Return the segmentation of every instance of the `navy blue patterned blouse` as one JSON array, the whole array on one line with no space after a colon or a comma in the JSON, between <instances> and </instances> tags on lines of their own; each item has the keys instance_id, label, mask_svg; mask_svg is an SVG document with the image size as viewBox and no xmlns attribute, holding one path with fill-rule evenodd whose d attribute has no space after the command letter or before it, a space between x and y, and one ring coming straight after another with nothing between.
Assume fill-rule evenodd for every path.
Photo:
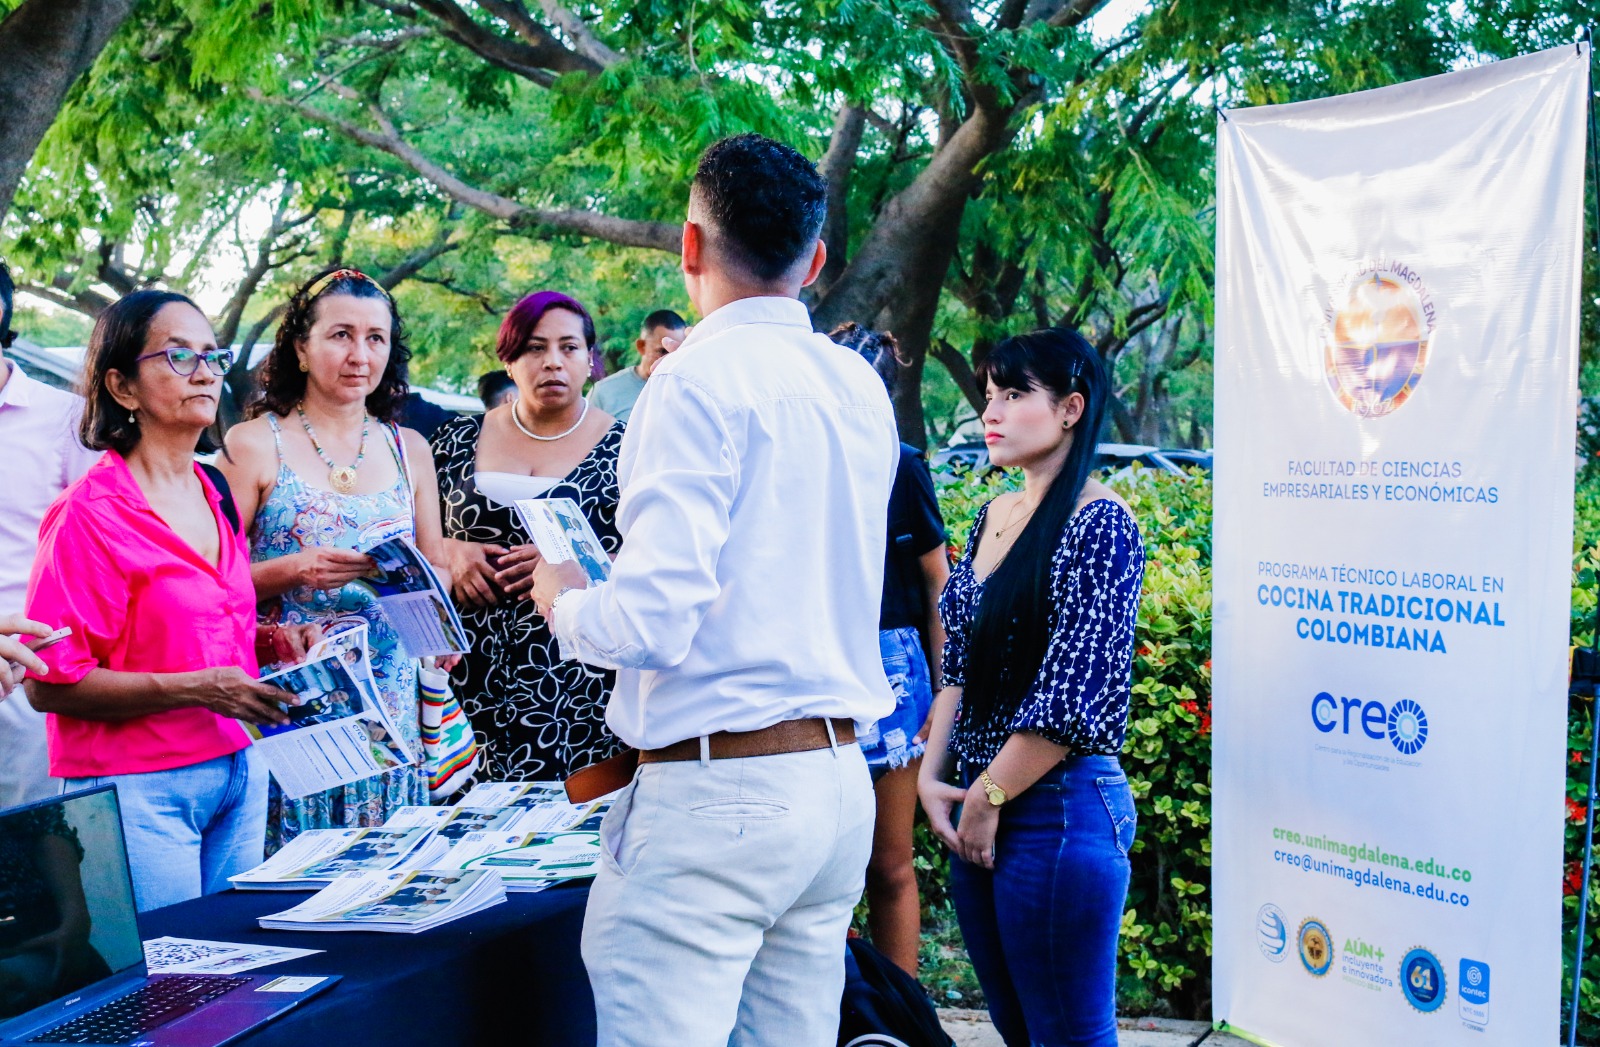
<instances>
[{"instance_id":1,"label":"navy blue patterned blouse","mask_svg":"<svg viewBox=\"0 0 1600 1047\"><path fill-rule=\"evenodd\" d=\"M1137 525L1127 510L1112 499L1099 499L1075 512L1052 559L1050 640L1036 680L1014 710L991 710L981 721L960 709L951 737L951 748L964 765L983 766L993 760L1010 734L1024 731L1038 734L1076 754L1119 754L1125 738L1135 627L1144 567L1144 552ZM964 686L969 638L984 584L975 577L972 564L988 509L986 504L975 519L964 555L952 573L939 603L947 635L943 666L946 686Z\"/></svg>"}]
</instances>

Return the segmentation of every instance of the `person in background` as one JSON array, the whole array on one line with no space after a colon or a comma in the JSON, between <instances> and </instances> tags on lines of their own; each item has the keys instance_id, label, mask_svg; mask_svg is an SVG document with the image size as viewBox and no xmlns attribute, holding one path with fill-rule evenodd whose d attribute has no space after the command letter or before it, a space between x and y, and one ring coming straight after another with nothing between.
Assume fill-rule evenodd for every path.
<instances>
[{"instance_id":1,"label":"person in background","mask_svg":"<svg viewBox=\"0 0 1600 1047\"><path fill-rule=\"evenodd\" d=\"M413 390L407 394L397 423L403 428L417 432L425 441L430 440L439 427L457 416L455 412L435 404L429 400L421 393Z\"/></svg>"},{"instance_id":2,"label":"person in background","mask_svg":"<svg viewBox=\"0 0 1600 1047\"><path fill-rule=\"evenodd\" d=\"M669 309L660 309L648 315L643 323L639 337L634 344L640 360L636 365L606 377L596 383L589 395L589 403L626 424L648 378L669 350L663 343L663 338L681 342L688 326L679 314Z\"/></svg>"},{"instance_id":3,"label":"person in background","mask_svg":"<svg viewBox=\"0 0 1600 1047\"><path fill-rule=\"evenodd\" d=\"M224 496L195 461L200 434L215 421L222 381L233 351L218 348L209 322L192 302L178 294L144 289L113 303L96 321L85 363L86 406L80 430L84 445L107 453L46 512L28 592L29 615L73 629L64 641L38 652L48 670L29 676L28 697L48 718L50 772L69 789L111 782L116 785L138 909L144 911L228 888L228 878L261 863L265 830L267 774L240 722L283 724L295 696L257 681L260 659L298 659L321 635L315 628L258 629L247 541L229 519Z\"/></svg>"},{"instance_id":4,"label":"person in background","mask_svg":"<svg viewBox=\"0 0 1600 1047\"><path fill-rule=\"evenodd\" d=\"M263 623L317 623L330 634L366 624L370 664L378 696L416 762L330 791L291 800L272 787L268 848L273 851L306 829L380 825L397 806L428 804L426 771L423 766L416 659L409 657L371 589L357 582L376 565L363 551L393 537L409 540L434 564L443 564L436 479L428 446L419 434L396 424L407 395L408 348L401 318L389 293L363 273L343 267L319 274L293 295L265 367L262 398L253 408L255 417L230 429L221 466L228 477L251 540L254 579Z\"/></svg>"},{"instance_id":5,"label":"person in background","mask_svg":"<svg viewBox=\"0 0 1600 1047\"><path fill-rule=\"evenodd\" d=\"M479 396L484 405L485 412L509 403L517 397L517 388L514 381L506 370L502 369L484 373L478 380L477 387Z\"/></svg>"},{"instance_id":6,"label":"person in background","mask_svg":"<svg viewBox=\"0 0 1600 1047\"><path fill-rule=\"evenodd\" d=\"M867 873L868 925L874 946L913 976L917 971L920 936L920 903L913 861L913 832L917 803L917 780L938 673L936 669L946 639L936 606L950 573L945 531L931 474L920 450L903 442L889 504L887 553L878 638L884 668L897 702L895 710L857 736L874 781L877 808L872 854ZM899 374L898 345L893 335L846 322L828 336L862 356L882 378L892 398Z\"/></svg>"},{"instance_id":7,"label":"person in background","mask_svg":"<svg viewBox=\"0 0 1600 1047\"><path fill-rule=\"evenodd\" d=\"M985 441L995 466L1022 470L1023 490L1001 495L981 509L940 604L948 636L944 665L945 688L938 695L918 786L931 829L953 850L949 887L967 948L997 1030L1008 1047L1048 1044L1116 1046L1115 997L1118 937L1129 879L1136 818L1133 796L1117 755L1123 747L1144 556L1137 524L1120 497L1090 476L1110 388L1099 354L1074 330L1053 329L1007 339L986 357L977 374L986 388Z\"/></svg>"},{"instance_id":8,"label":"person in background","mask_svg":"<svg viewBox=\"0 0 1600 1047\"><path fill-rule=\"evenodd\" d=\"M524 297L504 319L495 349L516 392L511 401L482 415L461 417L442 428L432 443L439 478L446 551L470 648L454 672L454 691L477 732L483 758L481 777L487 781L553 780L614 754L622 747L603 721L614 678L610 671L563 659L543 617L527 597L538 552L512 504L522 498L571 497L609 554L619 549L617 464L624 426L584 400L581 392L595 344L594 325L584 305L564 294L546 291Z\"/></svg>"},{"instance_id":9,"label":"person in background","mask_svg":"<svg viewBox=\"0 0 1600 1047\"><path fill-rule=\"evenodd\" d=\"M44 715L33 709L21 689L22 677L9 669L12 660L37 672L43 667L13 649L21 644L8 638L13 634L48 635L49 623L7 622L5 613L22 609L41 524L48 506L100 457L82 445L78 432L83 406L81 398L33 379L4 354L13 342L14 283L8 268L0 261L0 449L0 549L0 647L0 730L0 809L53 795L59 786L50 780Z\"/></svg>"},{"instance_id":10,"label":"person in background","mask_svg":"<svg viewBox=\"0 0 1600 1047\"><path fill-rule=\"evenodd\" d=\"M705 319L654 373L639 401L619 458L621 549L608 580L592 588L575 561L540 563L533 595L568 657L621 670L606 718L613 731L640 750L638 772L603 819L602 865L589 895L582 958L592 972L600 1043L669 1047L830 1047L837 1042L847 929L862 892L872 838L873 800L870 776L854 735L854 724L875 722L894 707L876 642L888 503L898 451L893 412L881 381L860 358L816 333L798 292L817 277L827 257L820 237L827 188L813 165L791 147L748 133L720 141L702 155L691 190L681 261L688 296Z\"/></svg>"}]
</instances>

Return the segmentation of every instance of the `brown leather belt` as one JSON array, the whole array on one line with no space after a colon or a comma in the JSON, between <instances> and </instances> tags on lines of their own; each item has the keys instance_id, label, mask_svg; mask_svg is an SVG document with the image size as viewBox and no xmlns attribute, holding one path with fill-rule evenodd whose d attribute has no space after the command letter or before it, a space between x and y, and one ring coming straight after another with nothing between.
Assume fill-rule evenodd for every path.
<instances>
[{"instance_id":1,"label":"brown leather belt","mask_svg":"<svg viewBox=\"0 0 1600 1047\"><path fill-rule=\"evenodd\" d=\"M718 732L709 736L711 759L723 759L757 757L809 751L830 747L830 741L825 720L821 718L805 718L783 721L763 729L746 732ZM698 760L701 756L700 740L697 736L659 749L640 751L639 763ZM839 745L855 743L854 722L849 719L833 719L834 734Z\"/></svg>"}]
</instances>

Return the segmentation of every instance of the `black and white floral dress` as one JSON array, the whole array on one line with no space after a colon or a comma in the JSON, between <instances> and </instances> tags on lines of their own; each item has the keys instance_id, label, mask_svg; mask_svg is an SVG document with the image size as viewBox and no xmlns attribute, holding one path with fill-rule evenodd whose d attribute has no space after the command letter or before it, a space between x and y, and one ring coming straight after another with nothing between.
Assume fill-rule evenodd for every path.
<instances>
[{"instance_id":1,"label":"black and white floral dress","mask_svg":"<svg viewBox=\"0 0 1600 1047\"><path fill-rule=\"evenodd\" d=\"M470 649L452 675L454 690L476 731L484 762L476 777L482 781L554 780L619 751L623 746L605 726L604 716L615 674L561 658L558 642L530 600L503 601L487 607L460 607ZM432 443L441 497L443 531L446 538L511 547L531 542L514 510L488 499L475 483L477 448L483 425L482 415L450 420L435 433ZM614 424L578 466L544 496L571 498L577 503L607 551L614 554L621 543L615 520L619 492L615 470L624 425Z\"/></svg>"}]
</instances>

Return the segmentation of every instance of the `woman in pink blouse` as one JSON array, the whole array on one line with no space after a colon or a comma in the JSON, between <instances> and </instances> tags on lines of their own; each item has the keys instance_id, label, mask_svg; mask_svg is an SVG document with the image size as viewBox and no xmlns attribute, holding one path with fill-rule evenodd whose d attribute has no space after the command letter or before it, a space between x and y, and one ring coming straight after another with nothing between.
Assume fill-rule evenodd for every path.
<instances>
[{"instance_id":1,"label":"woman in pink blouse","mask_svg":"<svg viewBox=\"0 0 1600 1047\"><path fill-rule=\"evenodd\" d=\"M166 292L138 291L107 308L96 324L85 365L86 401L81 433L85 446L108 451L46 514L27 596L30 617L73 629L69 639L39 652L49 671L29 674L29 699L47 718L50 772L70 787L116 782L138 907L143 911L227 888L227 878L262 861L268 780L239 721L281 723L290 694L257 682L258 660L298 659L317 635L307 628L257 632L247 544L230 519L231 499L213 485L193 457L200 433L215 421L221 382L234 354L217 346L210 324L188 298Z\"/></svg>"}]
</instances>

